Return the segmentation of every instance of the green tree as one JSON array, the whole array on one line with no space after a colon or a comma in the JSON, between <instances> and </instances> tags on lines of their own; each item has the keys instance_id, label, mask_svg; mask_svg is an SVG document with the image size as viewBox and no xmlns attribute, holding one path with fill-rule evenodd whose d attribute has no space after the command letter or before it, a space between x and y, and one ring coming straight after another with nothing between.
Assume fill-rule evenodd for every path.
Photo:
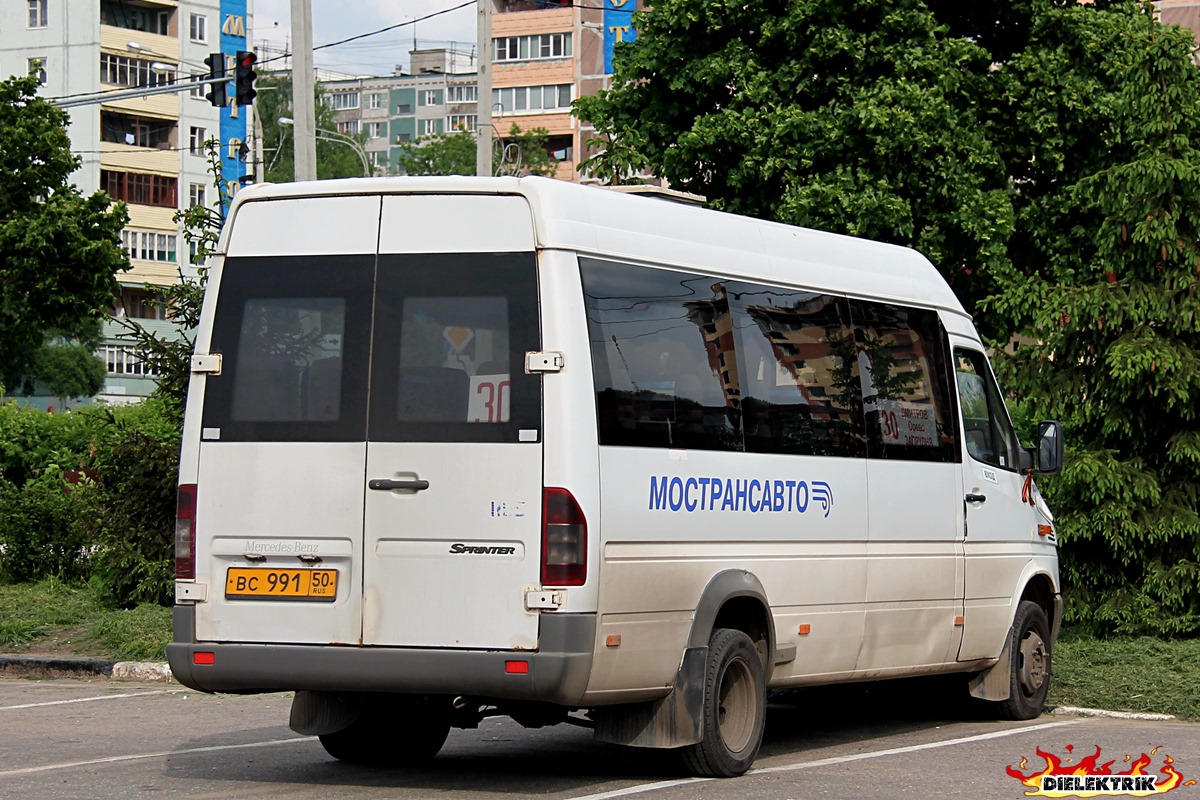
<instances>
[{"instance_id":1,"label":"green tree","mask_svg":"<svg viewBox=\"0 0 1200 800\"><path fill-rule=\"evenodd\" d=\"M475 175L477 165L477 147L475 133L464 130L446 134L436 134L398 145L398 163L403 173L409 175Z\"/></svg>"},{"instance_id":2,"label":"green tree","mask_svg":"<svg viewBox=\"0 0 1200 800\"><path fill-rule=\"evenodd\" d=\"M1069 586L1067 616L1105 630L1196 634L1200 629L1200 431L1196 410L1200 392L1200 72L1192 58L1192 34L1159 24L1150 6L1131 2L1095 9L1068 7L1049 9L1036 18L1029 50L1015 58L1006 80L1006 92L1018 109L1020 97L1053 97L1055 102L1021 108L1016 129L1038 131L1013 137L1012 153L1023 158L1017 205L1023 237L1013 245L1015 267L1006 276L990 309L1013 318L1031 339L1000 366L1008 386L1017 390L1034 413L1063 419L1073 451L1061 478L1047 483L1064 547L1063 572ZM1065 75L1062 70L1083 55L1087 59Z\"/></svg>"},{"instance_id":3,"label":"green tree","mask_svg":"<svg viewBox=\"0 0 1200 800\"><path fill-rule=\"evenodd\" d=\"M101 340L101 324L98 320L93 322L92 329L78 337L77 341L52 340L43 344L34 355L29 374L34 381L43 385L65 405L71 398L90 398L104 387L107 369L104 362L95 354Z\"/></svg>"},{"instance_id":4,"label":"green tree","mask_svg":"<svg viewBox=\"0 0 1200 800\"><path fill-rule=\"evenodd\" d=\"M128 218L123 204L114 205L105 193L97 192L87 197L67 181L81 161L70 153L66 114L37 95L38 79L14 77L0 82L0 150L4 161L0 173L0 384L19 388L31 371L37 353L51 332L69 340L86 334L98 320L110 313L117 286L115 274L130 267L119 236Z\"/></svg>"},{"instance_id":5,"label":"green tree","mask_svg":"<svg viewBox=\"0 0 1200 800\"><path fill-rule=\"evenodd\" d=\"M258 95L255 100L255 109L263 126L264 158L264 180L273 183L294 181L294 130L292 126L279 124L279 118L294 118L292 92L294 87L289 73L264 76L257 80ZM316 142L317 179L363 177L363 163L352 146L348 143L318 138ZM333 108L326 102L319 87L314 90L315 104L315 128L337 132ZM365 134L348 135L348 137L361 145L366 141Z\"/></svg>"},{"instance_id":6,"label":"green tree","mask_svg":"<svg viewBox=\"0 0 1200 800\"><path fill-rule=\"evenodd\" d=\"M922 0L776 0L752 4L723 0L663 0L635 18L638 38L617 48L613 89L576 101L574 111L617 145L585 160L580 167L598 177L615 177L646 169L670 180L673 187L706 196L713 208L914 246L938 263L968 307L990 291L990 276L1007 262L1005 247L1013 226L1004 163L990 139L979 101L986 93L990 54L967 38L951 36Z\"/></svg>"}]
</instances>

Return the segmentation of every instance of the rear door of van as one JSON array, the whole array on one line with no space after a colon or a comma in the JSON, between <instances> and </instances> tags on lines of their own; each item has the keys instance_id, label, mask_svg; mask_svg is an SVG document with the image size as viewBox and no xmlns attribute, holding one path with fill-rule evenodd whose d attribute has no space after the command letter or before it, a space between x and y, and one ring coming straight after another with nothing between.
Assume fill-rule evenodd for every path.
<instances>
[{"instance_id":1,"label":"rear door of van","mask_svg":"<svg viewBox=\"0 0 1200 800\"><path fill-rule=\"evenodd\" d=\"M523 198L491 196L374 196L294 198L246 202L236 214L221 275L209 288L218 292L209 350L222 355L222 373L206 379L196 498L197 577L211 586L207 602L197 604L197 639L214 641L481 648L535 648L538 617L523 608L524 591L539 582L541 473L540 380L523 372L524 352L539 349L538 298L531 216Z\"/></svg>"}]
</instances>

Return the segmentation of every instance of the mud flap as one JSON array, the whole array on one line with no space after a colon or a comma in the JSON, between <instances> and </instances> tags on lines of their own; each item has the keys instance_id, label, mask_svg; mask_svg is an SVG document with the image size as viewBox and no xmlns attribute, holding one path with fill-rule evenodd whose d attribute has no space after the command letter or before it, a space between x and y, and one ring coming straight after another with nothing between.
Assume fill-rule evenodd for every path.
<instances>
[{"instance_id":1,"label":"mud flap","mask_svg":"<svg viewBox=\"0 0 1200 800\"><path fill-rule=\"evenodd\" d=\"M1003 701L1009 698L1011 691L1011 642L1012 638L1011 633L1007 637L998 662L971 678L968 684L968 689L971 696L987 701Z\"/></svg>"},{"instance_id":2,"label":"mud flap","mask_svg":"<svg viewBox=\"0 0 1200 800\"><path fill-rule=\"evenodd\" d=\"M650 702L595 708L592 714L595 721L594 738L599 741L636 747L657 748L675 748L697 743L701 740L703 732L704 677L708 654L708 647L694 647L685 650L673 690L666 697Z\"/></svg>"}]
</instances>

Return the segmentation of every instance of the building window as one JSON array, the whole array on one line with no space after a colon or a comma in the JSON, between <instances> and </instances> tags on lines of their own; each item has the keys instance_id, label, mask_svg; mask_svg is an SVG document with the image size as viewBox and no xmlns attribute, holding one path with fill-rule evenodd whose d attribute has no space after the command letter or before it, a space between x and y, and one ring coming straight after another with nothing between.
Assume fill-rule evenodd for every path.
<instances>
[{"instance_id":1,"label":"building window","mask_svg":"<svg viewBox=\"0 0 1200 800\"><path fill-rule=\"evenodd\" d=\"M412 136L408 133L398 133L396 137L396 142L401 143L411 141Z\"/></svg>"},{"instance_id":2,"label":"building window","mask_svg":"<svg viewBox=\"0 0 1200 800\"><path fill-rule=\"evenodd\" d=\"M177 259L176 234L126 229L122 231L122 242L131 259L149 261L175 263ZM131 312L129 316L137 316Z\"/></svg>"},{"instance_id":3,"label":"building window","mask_svg":"<svg viewBox=\"0 0 1200 800\"><path fill-rule=\"evenodd\" d=\"M572 53L572 38L570 32L511 37L494 38L494 61L533 60L571 57Z\"/></svg>"},{"instance_id":4,"label":"building window","mask_svg":"<svg viewBox=\"0 0 1200 800\"><path fill-rule=\"evenodd\" d=\"M396 115L412 115L412 108L411 104L398 104L396 108Z\"/></svg>"},{"instance_id":5,"label":"building window","mask_svg":"<svg viewBox=\"0 0 1200 800\"><path fill-rule=\"evenodd\" d=\"M203 207L207 205L206 200L206 184L192 183L189 187L189 207Z\"/></svg>"},{"instance_id":6,"label":"building window","mask_svg":"<svg viewBox=\"0 0 1200 800\"><path fill-rule=\"evenodd\" d=\"M150 87L171 84L174 80L174 72L158 73L151 69L153 61L132 58L102 53L100 64L100 75L102 83L120 86L135 87Z\"/></svg>"},{"instance_id":7,"label":"building window","mask_svg":"<svg viewBox=\"0 0 1200 800\"><path fill-rule=\"evenodd\" d=\"M146 364L138 354L135 345L107 345L100 348L98 355L105 361L108 375L116 377L130 376L143 377L156 377L158 372Z\"/></svg>"},{"instance_id":8,"label":"building window","mask_svg":"<svg viewBox=\"0 0 1200 800\"><path fill-rule=\"evenodd\" d=\"M189 34L191 42L203 43L207 43L207 17L202 14L190 14L189 27Z\"/></svg>"},{"instance_id":9,"label":"building window","mask_svg":"<svg viewBox=\"0 0 1200 800\"><path fill-rule=\"evenodd\" d=\"M367 95L367 108L373 110L381 109L386 107L386 95L381 93L372 93Z\"/></svg>"},{"instance_id":10,"label":"building window","mask_svg":"<svg viewBox=\"0 0 1200 800\"><path fill-rule=\"evenodd\" d=\"M28 73L37 77L40 85L45 85L47 81L47 74L46 67L48 59L43 55L38 57L27 59L27 65Z\"/></svg>"},{"instance_id":11,"label":"building window","mask_svg":"<svg viewBox=\"0 0 1200 800\"><path fill-rule=\"evenodd\" d=\"M206 129L202 127L190 126L189 143L189 151L191 155L203 156L205 153L204 145L206 138Z\"/></svg>"},{"instance_id":12,"label":"building window","mask_svg":"<svg viewBox=\"0 0 1200 800\"><path fill-rule=\"evenodd\" d=\"M175 208L177 204L177 179L172 177L108 170L101 170L101 188L115 200L120 200L129 203L171 208Z\"/></svg>"},{"instance_id":13,"label":"building window","mask_svg":"<svg viewBox=\"0 0 1200 800\"><path fill-rule=\"evenodd\" d=\"M100 0L101 24L132 30L148 32L159 35L170 35L170 26L172 11L137 8L124 0Z\"/></svg>"},{"instance_id":14,"label":"building window","mask_svg":"<svg viewBox=\"0 0 1200 800\"><path fill-rule=\"evenodd\" d=\"M417 120L418 134L420 136L434 135L438 133L437 120L432 119Z\"/></svg>"},{"instance_id":15,"label":"building window","mask_svg":"<svg viewBox=\"0 0 1200 800\"><path fill-rule=\"evenodd\" d=\"M350 120L348 121L336 123L337 132L345 135L356 136L359 132L359 120Z\"/></svg>"},{"instance_id":16,"label":"building window","mask_svg":"<svg viewBox=\"0 0 1200 800\"><path fill-rule=\"evenodd\" d=\"M447 130L456 130L473 131L476 129L477 115L473 114L466 115L460 114L452 114L447 117Z\"/></svg>"},{"instance_id":17,"label":"building window","mask_svg":"<svg viewBox=\"0 0 1200 800\"><path fill-rule=\"evenodd\" d=\"M331 95L330 100L330 104L334 109L339 111L344 110L358 109L360 100L358 92L341 92Z\"/></svg>"},{"instance_id":18,"label":"building window","mask_svg":"<svg viewBox=\"0 0 1200 800\"><path fill-rule=\"evenodd\" d=\"M384 138L386 135L385 128L385 124L381 122L364 122L364 128L367 138L374 139Z\"/></svg>"},{"instance_id":19,"label":"building window","mask_svg":"<svg viewBox=\"0 0 1200 800\"><path fill-rule=\"evenodd\" d=\"M48 27L48 0L28 0L28 22L27 27L31 29Z\"/></svg>"},{"instance_id":20,"label":"building window","mask_svg":"<svg viewBox=\"0 0 1200 800\"><path fill-rule=\"evenodd\" d=\"M198 83L189 88L189 97L201 100L207 100L206 94L208 89L208 84ZM190 80L194 82L201 81L207 78L207 73L195 73L190 76Z\"/></svg>"},{"instance_id":21,"label":"building window","mask_svg":"<svg viewBox=\"0 0 1200 800\"><path fill-rule=\"evenodd\" d=\"M447 90L447 103L464 103L468 102L472 103L477 102L477 87L474 85L458 85L454 86L449 86Z\"/></svg>"},{"instance_id":22,"label":"building window","mask_svg":"<svg viewBox=\"0 0 1200 800\"><path fill-rule=\"evenodd\" d=\"M102 141L141 147L166 149L172 147L172 141L175 125L173 121L145 118L103 110L100 115Z\"/></svg>"},{"instance_id":23,"label":"building window","mask_svg":"<svg viewBox=\"0 0 1200 800\"><path fill-rule=\"evenodd\" d=\"M420 105L426 106L439 105L440 103L440 90L423 90L420 95Z\"/></svg>"},{"instance_id":24,"label":"building window","mask_svg":"<svg viewBox=\"0 0 1200 800\"><path fill-rule=\"evenodd\" d=\"M369 162L372 167L377 169L382 168L386 169L389 165L389 161L386 153L381 151L375 151L367 153Z\"/></svg>"},{"instance_id":25,"label":"building window","mask_svg":"<svg viewBox=\"0 0 1200 800\"><path fill-rule=\"evenodd\" d=\"M569 110L572 98L572 84L567 84L540 86L503 88L493 90L493 108L499 106L502 113L522 113L550 111Z\"/></svg>"}]
</instances>

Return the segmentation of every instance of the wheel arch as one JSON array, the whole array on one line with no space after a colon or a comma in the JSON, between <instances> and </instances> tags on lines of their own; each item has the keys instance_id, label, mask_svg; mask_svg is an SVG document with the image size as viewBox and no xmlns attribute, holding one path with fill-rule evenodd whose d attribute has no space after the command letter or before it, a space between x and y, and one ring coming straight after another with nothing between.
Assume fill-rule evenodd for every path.
<instances>
[{"instance_id":1,"label":"wheel arch","mask_svg":"<svg viewBox=\"0 0 1200 800\"><path fill-rule=\"evenodd\" d=\"M735 629L746 633L755 644L763 660L764 674L769 681L775 662L776 638L773 619L764 587L755 575L745 570L729 569L715 574L706 586L697 603L687 647L707 647L713 631L719 628Z\"/></svg>"}]
</instances>

